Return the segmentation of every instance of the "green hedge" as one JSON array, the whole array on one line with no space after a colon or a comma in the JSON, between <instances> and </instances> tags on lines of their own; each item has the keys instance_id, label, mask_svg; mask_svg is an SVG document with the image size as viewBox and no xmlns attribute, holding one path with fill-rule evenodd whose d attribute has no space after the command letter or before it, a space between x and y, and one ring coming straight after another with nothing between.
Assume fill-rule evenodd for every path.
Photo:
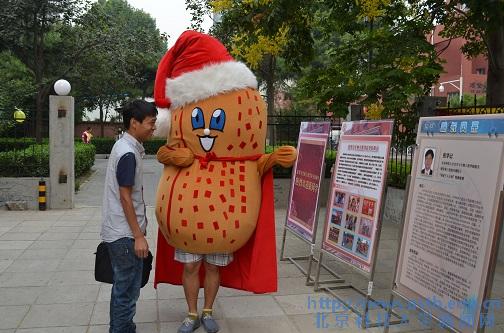
<instances>
[{"instance_id":1,"label":"green hedge","mask_svg":"<svg viewBox=\"0 0 504 333\"><path fill-rule=\"evenodd\" d=\"M93 137L91 141L91 144L95 147L96 151L96 154L108 154L110 153L115 142L116 141L112 138L105 138Z\"/></svg>"},{"instance_id":2,"label":"green hedge","mask_svg":"<svg viewBox=\"0 0 504 333\"><path fill-rule=\"evenodd\" d=\"M35 144L28 147L23 150L13 150L0 153L0 177L49 177L49 146L46 144L37 145ZM75 143L75 176L78 177L90 170L94 163L95 147L92 145L88 145L81 143Z\"/></svg>"},{"instance_id":3,"label":"green hedge","mask_svg":"<svg viewBox=\"0 0 504 333\"><path fill-rule=\"evenodd\" d=\"M162 139L156 138L154 139L149 140L145 142L144 143L145 153L151 155L156 155L158 150L161 146L165 145L167 140L166 139Z\"/></svg>"},{"instance_id":4,"label":"green hedge","mask_svg":"<svg viewBox=\"0 0 504 333\"><path fill-rule=\"evenodd\" d=\"M75 163L74 161L75 178L79 177L89 171L94 164L96 150L95 146L87 144L81 143L75 143Z\"/></svg>"},{"instance_id":5,"label":"green hedge","mask_svg":"<svg viewBox=\"0 0 504 333\"><path fill-rule=\"evenodd\" d=\"M35 139L33 138L18 138L20 139L12 138L0 138L0 152L4 152L12 150L20 150L25 149L34 144L35 144Z\"/></svg>"}]
</instances>

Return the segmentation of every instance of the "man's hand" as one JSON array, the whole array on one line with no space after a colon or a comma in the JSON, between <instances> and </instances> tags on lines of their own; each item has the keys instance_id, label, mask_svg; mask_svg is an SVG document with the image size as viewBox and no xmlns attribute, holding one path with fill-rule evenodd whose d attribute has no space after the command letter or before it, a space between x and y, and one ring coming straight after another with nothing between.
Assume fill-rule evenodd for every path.
<instances>
[{"instance_id":1,"label":"man's hand","mask_svg":"<svg viewBox=\"0 0 504 333\"><path fill-rule=\"evenodd\" d=\"M146 258L148 255L149 247L147 241L143 235L139 237L136 237L135 240L134 247L136 256L140 258Z\"/></svg>"},{"instance_id":2,"label":"man's hand","mask_svg":"<svg viewBox=\"0 0 504 333\"><path fill-rule=\"evenodd\" d=\"M192 164L194 160L194 154L190 149L186 148L173 148L166 145L160 147L157 153L157 158L159 162L168 165L174 165L180 167L186 167Z\"/></svg>"}]
</instances>

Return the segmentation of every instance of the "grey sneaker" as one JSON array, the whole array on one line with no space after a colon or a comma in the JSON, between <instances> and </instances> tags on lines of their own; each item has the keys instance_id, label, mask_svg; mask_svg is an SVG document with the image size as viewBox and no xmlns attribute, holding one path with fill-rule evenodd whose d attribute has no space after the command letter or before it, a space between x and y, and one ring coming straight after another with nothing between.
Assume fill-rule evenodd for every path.
<instances>
[{"instance_id":1,"label":"grey sneaker","mask_svg":"<svg viewBox=\"0 0 504 333\"><path fill-rule=\"evenodd\" d=\"M204 328L207 333L215 333L219 331L219 327L215 320L213 318L211 314L207 313L203 313L201 318L201 322Z\"/></svg>"},{"instance_id":2,"label":"grey sneaker","mask_svg":"<svg viewBox=\"0 0 504 333\"><path fill-rule=\"evenodd\" d=\"M178 329L177 333L191 333L195 331L200 325L200 321L199 318L193 319L189 317L186 317L183 321L181 325Z\"/></svg>"}]
</instances>

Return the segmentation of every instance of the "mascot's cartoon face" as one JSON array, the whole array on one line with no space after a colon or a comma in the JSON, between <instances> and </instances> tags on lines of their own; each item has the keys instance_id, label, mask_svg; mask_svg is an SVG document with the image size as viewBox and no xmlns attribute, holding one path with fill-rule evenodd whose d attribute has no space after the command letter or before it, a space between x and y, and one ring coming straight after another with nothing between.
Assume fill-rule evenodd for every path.
<instances>
[{"instance_id":1,"label":"mascot's cartoon face","mask_svg":"<svg viewBox=\"0 0 504 333\"><path fill-rule=\"evenodd\" d=\"M192 150L195 155L203 156L209 153L213 153L218 157L239 157L250 156L264 153L265 146L266 126L267 117L265 104L257 90L249 88L217 95L207 99L193 103L172 111L172 123L171 136L168 141L171 145L180 143L180 147L186 147Z\"/></svg>"},{"instance_id":2,"label":"mascot's cartoon face","mask_svg":"<svg viewBox=\"0 0 504 333\"><path fill-rule=\"evenodd\" d=\"M214 144L218 137L218 133L224 131L226 120L226 113L222 108L218 108L214 110L211 114L211 118L206 122L205 116L203 110L199 107L195 107L192 111L191 116L191 120L193 131L199 138L202 149L206 152L210 152ZM202 129L202 134L198 134Z\"/></svg>"}]
</instances>

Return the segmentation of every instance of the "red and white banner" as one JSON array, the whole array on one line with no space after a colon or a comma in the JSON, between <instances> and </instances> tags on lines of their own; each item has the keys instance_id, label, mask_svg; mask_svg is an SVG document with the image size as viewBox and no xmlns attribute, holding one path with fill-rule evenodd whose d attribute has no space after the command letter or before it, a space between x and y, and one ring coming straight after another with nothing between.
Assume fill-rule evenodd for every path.
<instances>
[{"instance_id":1,"label":"red and white banner","mask_svg":"<svg viewBox=\"0 0 504 333\"><path fill-rule=\"evenodd\" d=\"M329 122L303 122L301 125L297 148L298 152L298 157L293 169L292 185L289 200L289 208L287 212L287 219L286 226L301 237L306 240L313 243L317 224L316 221L321 180L323 177L325 155L328 137L331 127Z\"/></svg>"}]
</instances>

